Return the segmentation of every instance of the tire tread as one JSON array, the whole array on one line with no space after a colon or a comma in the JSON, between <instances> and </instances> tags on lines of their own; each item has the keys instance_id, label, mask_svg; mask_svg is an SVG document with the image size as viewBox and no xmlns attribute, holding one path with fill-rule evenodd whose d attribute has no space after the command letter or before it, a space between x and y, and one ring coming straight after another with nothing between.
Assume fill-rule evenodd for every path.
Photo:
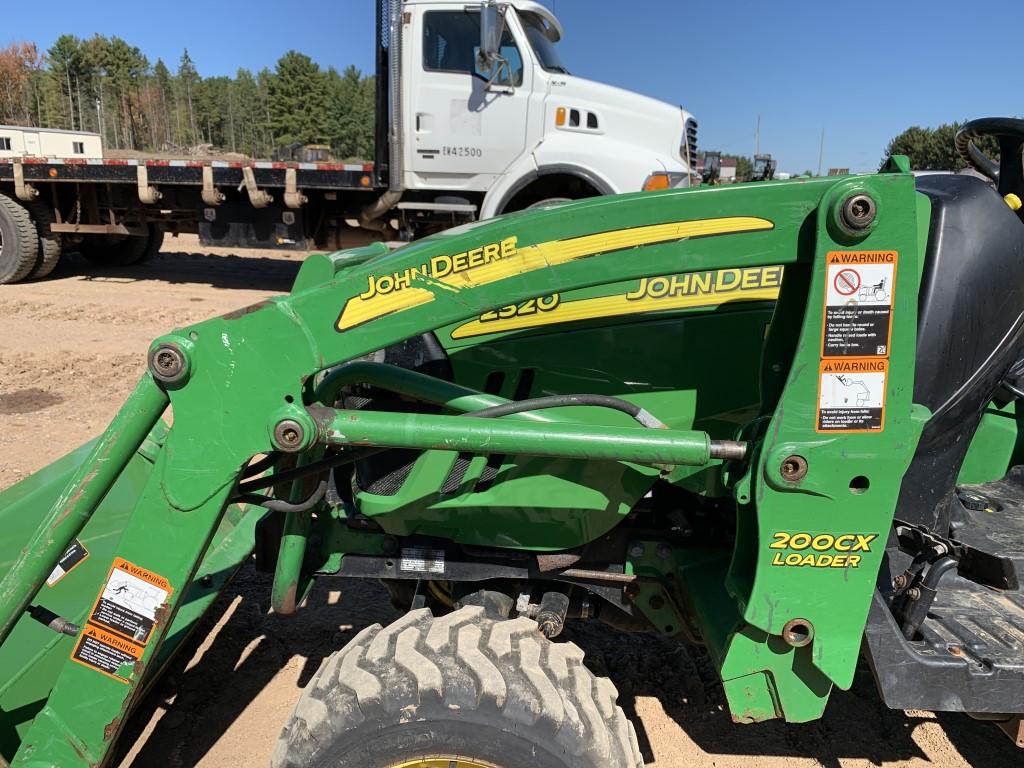
<instances>
[{"instance_id":1,"label":"tire tread","mask_svg":"<svg viewBox=\"0 0 1024 768\"><path fill-rule=\"evenodd\" d=\"M7 276L0 272L0 284L6 284L15 283L27 278L36 266L39 246L36 228L27 209L14 199L4 194L0 194L0 215L8 218L14 226L16 240L15 247L16 259L13 270ZM0 263L0 270L4 269Z\"/></svg>"},{"instance_id":2,"label":"tire tread","mask_svg":"<svg viewBox=\"0 0 1024 768\"><path fill-rule=\"evenodd\" d=\"M583 663L583 651L571 643L553 643L542 636L535 621L523 618L499 621L478 606L469 606L435 619L428 609L412 611L387 627L370 626L325 662L303 694L276 747L271 764L273 768L319 765L316 758L339 735L376 732L387 725L432 717L430 713L458 707L468 726L481 718L521 734L532 733L548 745L560 749L568 767L637 768L643 765L633 727L617 703L617 690L609 680L596 677ZM460 689L468 683L475 689L475 708L454 704Z\"/></svg>"}]
</instances>

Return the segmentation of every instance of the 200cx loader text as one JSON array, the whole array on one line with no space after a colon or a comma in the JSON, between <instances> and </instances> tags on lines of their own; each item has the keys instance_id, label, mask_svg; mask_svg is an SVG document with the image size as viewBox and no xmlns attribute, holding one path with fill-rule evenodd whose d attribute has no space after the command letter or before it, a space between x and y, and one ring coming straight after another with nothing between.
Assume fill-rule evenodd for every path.
<instances>
[{"instance_id":1,"label":"200cx loader text","mask_svg":"<svg viewBox=\"0 0 1024 768\"><path fill-rule=\"evenodd\" d=\"M379 245L309 258L290 294L164 335L150 347L148 371L103 437L1 494L0 752L13 766L102 765L137 700L243 560L274 572L272 608L291 614L319 575L380 579L407 613L390 627L369 626L320 667L281 734L273 766L575 768L641 765L636 739L611 683L583 667L581 650L558 638L566 622L587 618L705 645L717 668L735 721L819 718L834 687L847 688L863 651L891 707L959 711L998 723L1019 741L1024 699L1024 484L1016 403L1024 393L1024 227L1021 218L1023 121L990 118L966 125L957 146L999 186L963 176L913 177L898 156L876 175L629 195L540 208L440 233L391 253ZM979 155L971 140L988 133L1002 142L1001 165Z\"/></svg>"}]
</instances>

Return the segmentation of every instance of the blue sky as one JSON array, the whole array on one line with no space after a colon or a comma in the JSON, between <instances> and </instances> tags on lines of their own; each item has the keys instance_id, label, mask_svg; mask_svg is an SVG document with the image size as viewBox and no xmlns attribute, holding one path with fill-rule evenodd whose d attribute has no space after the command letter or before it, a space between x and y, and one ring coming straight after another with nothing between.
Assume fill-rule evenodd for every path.
<instances>
[{"instance_id":1,"label":"blue sky","mask_svg":"<svg viewBox=\"0 0 1024 768\"><path fill-rule=\"evenodd\" d=\"M1019 67L1012 64L1024 31L1024 2L894 0L746 2L694 0L544 0L558 13L567 31L561 55L571 72L683 105L699 119L701 147L752 155L757 119L761 116L761 149L778 157L780 171L817 170L820 133L825 130L824 166L875 170L888 140L911 124L929 125L980 116L1024 114L1024 86ZM173 68L186 46L203 75L232 74L240 65L255 69L271 64L290 47L301 50L325 66L373 68L373 0L307 0L283 4L275 0L251 0L245 3L186 0L164 5L112 0L85 5L67 0L48 0L44 17L33 3L5 3L0 43L32 39L45 49L63 30L85 38L94 33L116 34L141 48L152 61L161 56Z\"/></svg>"}]
</instances>

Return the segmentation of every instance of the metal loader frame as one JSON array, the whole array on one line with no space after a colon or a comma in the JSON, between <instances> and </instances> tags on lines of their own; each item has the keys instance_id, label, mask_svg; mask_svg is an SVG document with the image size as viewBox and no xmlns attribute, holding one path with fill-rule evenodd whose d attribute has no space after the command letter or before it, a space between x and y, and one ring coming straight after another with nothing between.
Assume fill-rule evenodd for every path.
<instances>
[{"instance_id":1,"label":"metal loader frame","mask_svg":"<svg viewBox=\"0 0 1024 768\"><path fill-rule=\"evenodd\" d=\"M136 661L108 676L69 660L25 735L13 766L90 766L103 764L145 684L157 671L155 660L240 483L254 457L279 451L308 466L337 448L350 453L389 447L578 458L631 463L656 478L677 465L722 465L737 505L737 538L733 551L710 552L679 549L660 559L638 547L625 569L661 584L699 632L720 669L735 720L749 721L778 717L797 722L820 716L832 686L849 687L902 475L911 460L925 413L911 402L915 349L917 281L928 212L904 166L873 176L620 196L511 216L433 236L390 254L376 246L307 259L291 294L176 331L153 342L148 372L0 584L0 643L8 641L55 564L170 404L174 419L116 549L119 560L166 581L166 598ZM491 419L470 415L382 413L337 409L322 375L334 367L427 331L541 295L655 275L785 264L786 275L760 363L763 414L734 437L690 430L582 425L541 413ZM847 434L817 431L827 253L848 251L899 252L882 429ZM293 485L274 589L274 606L292 610L301 594L306 535L315 506L297 503L318 490L315 480ZM780 532L858 541L858 561L841 567L779 567L769 546ZM415 385L456 413L502 404L500 399L425 377ZM855 196L869 197L877 209L865 226L852 226L842 213ZM366 366L346 373L350 380L374 375ZM714 364L708 361L678 360L680 366Z\"/></svg>"}]
</instances>

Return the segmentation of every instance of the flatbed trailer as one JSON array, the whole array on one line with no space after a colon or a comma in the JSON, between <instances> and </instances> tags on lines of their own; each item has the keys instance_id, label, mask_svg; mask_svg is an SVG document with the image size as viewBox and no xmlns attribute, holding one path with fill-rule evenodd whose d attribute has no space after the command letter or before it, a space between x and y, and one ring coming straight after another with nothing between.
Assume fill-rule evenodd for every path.
<instances>
[{"instance_id":1,"label":"flatbed trailer","mask_svg":"<svg viewBox=\"0 0 1024 768\"><path fill-rule=\"evenodd\" d=\"M522 209L602 195L691 185L697 149L697 121L681 107L571 75L560 60L556 44L564 34L560 21L538 1L377 0L375 75L375 130L372 162L347 163L264 160L57 158L31 155L0 158L0 284L47 276L68 249L107 265L129 265L158 250L165 234L196 233L204 243L232 247L341 248L377 240L410 240L456 225Z\"/></svg>"},{"instance_id":2,"label":"flatbed trailer","mask_svg":"<svg viewBox=\"0 0 1024 768\"><path fill-rule=\"evenodd\" d=\"M266 161L243 162L214 160L27 158L20 160L0 159L0 184L11 183L17 198L44 204L53 212L49 230L66 238L69 249L81 244L83 236L148 236L147 228L155 226L166 233L198 233L205 244L245 247L271 247L301 249L318 246L334 247L345 214L358 215L358 210L380 194L372 163L305 163Z\"/></svg>"}]
</instances>

